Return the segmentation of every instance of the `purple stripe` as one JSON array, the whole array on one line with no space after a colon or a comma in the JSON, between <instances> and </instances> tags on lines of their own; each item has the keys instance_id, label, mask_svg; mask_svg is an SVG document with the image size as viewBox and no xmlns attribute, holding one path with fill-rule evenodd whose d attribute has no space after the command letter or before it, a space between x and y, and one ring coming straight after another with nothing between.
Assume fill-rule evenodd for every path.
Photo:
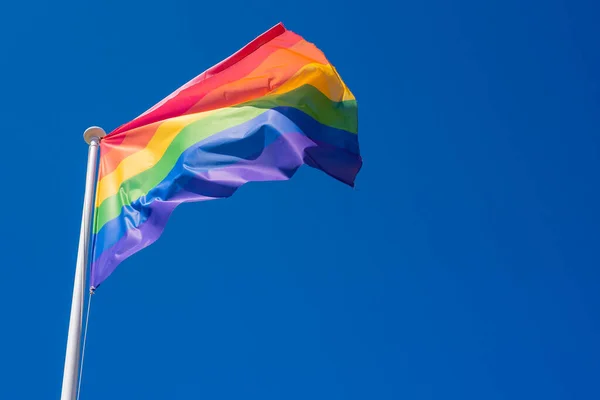
<instances>
[{"instance_id":1,"label":"purple stripe","mask_svg":"<svg viewBox=\"0 0 600 400\"><path fill-rule=\"evenodd\" d=\"M233 165L195 172L187 169L186 173L193 175L179 191L170 196L168 200L154 200L143 206L150 210L148 219L138 227L132 226L117 243L103 252L92 264L91 286L96 288L111 274L120 263L130 256L155 242L160 237L173 210L181 203L203 201L222 197L209 197L201 194L206 192L205 186L218 184L229 189L226 197L230 196L245 183L253 181L269 181L286 180L292 177L298 168L304 164L323 170L349 184L353 184L353 180L360 169L362 164L360 157L324 143L318 143L299 133L290 133L280 136L263 150L260 156L254 159L243 160Z\"/></svg>"}]
</instances>

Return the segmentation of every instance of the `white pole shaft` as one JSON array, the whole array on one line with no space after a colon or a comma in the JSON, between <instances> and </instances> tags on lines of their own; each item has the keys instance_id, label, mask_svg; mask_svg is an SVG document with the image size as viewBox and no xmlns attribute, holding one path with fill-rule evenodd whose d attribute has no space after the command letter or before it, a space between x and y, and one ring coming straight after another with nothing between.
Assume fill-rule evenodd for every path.
<instances>
[{"instance_id":1,"label":"white pole shaft","mask_svg":"<svg viewBox=\"0 0 600 400\"><path fill-rule=\"evenodd\" d=\"M77 388L79 369L81 335L87 264L91 221L93 209L93 199L98 151L99 137L92 137L89 141L88 158L83 209L77 258L69 327L68 334L62 387L61 400L75 400Z\"/></svg>"}]
</instances>

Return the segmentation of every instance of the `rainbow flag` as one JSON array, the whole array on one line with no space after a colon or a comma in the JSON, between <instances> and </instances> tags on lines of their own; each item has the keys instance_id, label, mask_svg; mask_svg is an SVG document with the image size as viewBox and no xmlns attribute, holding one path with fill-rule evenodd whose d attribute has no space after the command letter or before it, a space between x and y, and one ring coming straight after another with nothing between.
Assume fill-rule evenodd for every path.
<instances>
[{"instance_id":1,"label":"rainbow flag","mask_svg":"<svg viewBox=\"0 0 600 400\"><path fill-rule=\"evenodd\" d=\"M178 204L229 197L245 182L287 180L304 164L321 170L335 179L352 186L362 164L357 137L357 104L354 96L319 49L279 23L225 60L196 77L137 118L119 127L101 140L92 237L91 280L92 289L97 288L123 260L151 244L159 238L171 213Z\"/></svg>"}]
</instances>

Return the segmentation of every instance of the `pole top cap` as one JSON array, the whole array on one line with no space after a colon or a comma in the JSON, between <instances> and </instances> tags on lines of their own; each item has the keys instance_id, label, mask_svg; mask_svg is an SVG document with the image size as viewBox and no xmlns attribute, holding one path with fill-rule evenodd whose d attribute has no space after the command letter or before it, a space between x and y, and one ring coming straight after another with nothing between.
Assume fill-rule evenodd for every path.
<instances>
[{"instance_id":1,"label":"pole top cap","mask_svg":"<svg viewBox=\"0 0 600 400\"><path fill-rule=\"evenodd\" d=\"M85 142L89 144L91 143L92 138L96 137L96 138L100 139L105 136L106 136L106 132L101 128L96 126L93 126L86 129L83 135Z\"/></svg>"}]
</instances>

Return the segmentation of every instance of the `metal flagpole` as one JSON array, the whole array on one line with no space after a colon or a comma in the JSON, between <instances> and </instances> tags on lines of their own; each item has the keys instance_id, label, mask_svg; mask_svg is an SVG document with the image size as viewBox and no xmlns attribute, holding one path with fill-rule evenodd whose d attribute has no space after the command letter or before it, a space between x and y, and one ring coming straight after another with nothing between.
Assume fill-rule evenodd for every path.
<instances>
[{"instance_id":1,"label":"metal flagpole","mask_svg":"<svg viewBox=\"0 0 600 400\"><path fill-rule=\"evenodd\" d=\"M67 343L62 387L61 400L76 400L76 395L79 370L81 333L86 277L91 220L93 211L93 201L99 140L107 134L100 127L90 127L84 133L84 139L89 145L84 200L75 275Z\"/></svg>"}]
</instances>

